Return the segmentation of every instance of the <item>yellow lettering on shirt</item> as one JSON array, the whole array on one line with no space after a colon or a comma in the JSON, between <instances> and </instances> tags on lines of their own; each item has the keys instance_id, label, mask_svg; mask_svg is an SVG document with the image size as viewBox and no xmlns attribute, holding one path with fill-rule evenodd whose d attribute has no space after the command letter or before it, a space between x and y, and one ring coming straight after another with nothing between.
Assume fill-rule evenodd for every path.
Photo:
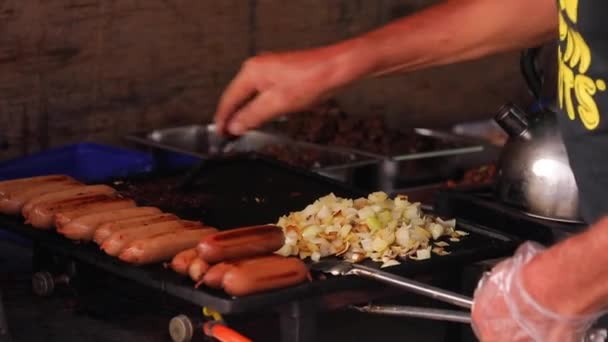
<instances>
[{"instance_id":1,"label":"yellow lettering on shirt","mask_svg":"<svg viewBox=\"0 0 608 342\"><path fill-rule=\"evenodd\" d=\"M558 102L561 109L566 111L569 118L575 121L577 114L586 129L592 130L598 127L600 120L599 109L594 97L598 91L606 91L606 82L600 78L595 80L586 74L592 63L592 57L591 50L582 35L568 23L576 24L578 19L578 0L559 0L560 9L559 14L559 39L566 46L563 52L561 45L558 49Z\"/></svg>"}]
</instances>

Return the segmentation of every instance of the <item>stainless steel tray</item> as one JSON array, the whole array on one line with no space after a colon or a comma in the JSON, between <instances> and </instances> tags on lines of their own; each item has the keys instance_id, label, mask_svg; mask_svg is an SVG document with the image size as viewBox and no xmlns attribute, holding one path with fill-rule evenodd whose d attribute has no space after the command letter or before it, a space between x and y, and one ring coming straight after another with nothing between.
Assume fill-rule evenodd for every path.
<instances>
[{"instance_id":1,"label":"stainless steel tray","mask_svg":"<svg viewBox=\"0 0 608 342\"><path fill-rule=\"evenodd\" d=\"M298 142L270 133L255 130L249 132L230 145L230 150L236 152L253 152L270 155L287 163L309 169L324 175L356 186L355 181L361 173L378 168L380 160L376 157L342 149L335 149L308 143ZM141 147L151 148L152 150L178 153L203 158L208 157L214 149L220 145L222 138L215 133L215 125L193 125L169 128L135 133L127 136L127 140Z\"/></svg>"},{"instance_id":2,"label":"stainless steel tray","mask_svg":"<svg viewBox=\"0 0 608 342\"><path fill-rule=\"evenodd\" d=\"M439 142L445 142L446 147L441 147L431 150L423 150L413 153L402 151L394 151L389 156L353 148L330 146L332 148L367 156L379 160L376 170L372 171L367 170L365 178L358 179L357 184L362 189L382 190L390 193L395 190L428 184L444 180L456 178L466 170L475 167L497 161L500 149L483 140L441 131L423 128L415 128L413 134ZM264 131L281 136L285 130L283 122L278 122L268 126ZM292 139L284 135L285 139Z\"/></svg>"}]
</instances>

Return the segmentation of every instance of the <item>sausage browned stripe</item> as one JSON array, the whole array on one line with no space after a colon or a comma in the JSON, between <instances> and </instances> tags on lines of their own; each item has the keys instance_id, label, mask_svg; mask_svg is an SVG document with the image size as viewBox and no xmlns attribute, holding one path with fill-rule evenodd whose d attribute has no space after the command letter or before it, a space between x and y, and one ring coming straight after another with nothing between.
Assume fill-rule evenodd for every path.
<instances>
[{"instance_id":1,"label":"sausage browned stripe","mask_svg":"<svg viewBox=\"0 0 608 342\"><path fill-rule=\"evenodd\" d=\"M170 265L173 270L179 274L184 275L188 275L189 271L188 270L190 265L193 260L198 258L197 252L195 248L191 248L183 251L177 254L171 261Z\"/></svg>"},{"instance_id":2,"label":"sausage browned stripe","mask_svg":"<svg viewBox=\"0 0 608 342\"><path fill-rule=\"evenodd\" d=\"M197 247L198 252L201 257L210 264L214 264L222 261L243 258L253 257L273 253L282 247L284 243L284 235L281 228L273 225L262 225L229 230L208 236L201 240Z\"/></svg>"},{"instance_id":3,"label":"sausage browned stripe","mask_svg":"<svg viewBox=\"0 0 608 342\"><path fill-rule=\"evenodd\" d=\"M35 197L49 193L64 190L83 185L75 180L64 180L62 181L50 182L41 184L35 187L17 190L9 193L6 196L0 197L0 212L9 215L16 215L20 214L23 207L27 201Z\"/></svg>"},{"instance_id":4,"label":"sausage browned stripe","mask_svg":"<svg viewBox=\"0 0 608 342\"><path fill-rule=\"evenodd\" d=\"M174 221L161 222L154 224L129 228L115 232L106 239L101 246L101 249L109 255L114 256L119 255L128 244L133 241L148 238L162 234L170 233L180 230L199 228L202 227L202 223L191 221L178 220Z\"/></svg>"},{"instance_id":5,"label":"sausage browned stripe","mask_svg":"<svg viewBox=\"0 0 608 342\"><path fill-rule=\"evenodd\" d=\"M161 212L158 208L150 207L137 207L133 208L130 208L100 212L86 215L76 218L66 225L58 229L58 231L69 239L76 240L90 241L92 239L96 229L101 225L105 223L112 222L129 218L133 218L144 217L150 215L160 214Z\"/></svg>"},{"instance_id":6,"label":"sausage browned stripe","mask_svg":"<svg viewBox=\"0 0 608 342\"><path fill-rule=\"evenodd\" d=\"M147 264L159 262L171 259L182 250L195 247L199 240L207 235L217 232L216 228L208 228L204 229L188 230L165 234L148 239L138 240L131 243L119 256L123 261L135 264Z\"/></svg>"},{"instance_id":7,"label":"sausage browned stripe","mask_svg":"<svg viewBox=\"0 0 608 342\"><path fill-rule=\"evenodd\" d=\"M52 228L54 215L58 212L72 210L84 205L91 203L98 202L110 199L111 197L104 195L89 195L89 196L60 201L39 203L32 208L26 217L26 222L37 228L44 229L48 229Z\"/></svg>"},{"instance_id":8,"label":"sausage browned stripe","mask_svg":"<svg viewBox=\"0 0 608 342\"><path fill-rule=\"evenodd\" d=\"M71 199L86 197L93 195L103 195L112 196L116 194L116 190L106 185L91 185L87 186L77 187L70 189L50 193L35 197L26 202L22 210L23 217L27 217L34 206L43 203L61 201Z\"/></svg>"},{"instance_id":9,"label":"sausage browned stripe","mask_svg":"<svg viewBox=\"0 0 608 342\"><path fill-rule=\"evenodd\" d=\"M93 239L99 246L113 233L125 229L138 226L144 226L162 222L180 220L176 215L164 213L166 214L161 214L149 215L141 217L119 220L112 222L108 222L103 224L98 227L94 234Z\"/></svg>"},{"instance_id":10,"label":"sausage browned stripe","mask_svg":"<svg viewBox=\"0 0 608 342\"><path fill-rule=\"evenodd\" d=\"M205 261L197 257L192 260L187 269L187 273L195 283L197 288L202 283L202 279L204 275L210 267Z\"/></svg>"},{"instance_id":11,"label":"sausage browned stripe","mask_svg":"<svg viewBox=\"0 0 608 342\"><path fill-rule=\"evenodd\" d=\"M21 189L30 188L37 186L44 183L57 182L70 180L75 181L73 178L65 175L49 175L15 179L3 181L0 181L0 196L3 196L13 191Z\"/></svg>"},{"instance_id":12,"label":"sausage browned stripe","mask_svg":"<svg viewBox=\"0 0 608 342\"><path fill-rule=\"evenodd\" d=\"M265 291L292 286L304 282L307 278L308 270L305 264L298 258L291 258L281 257L279 258L260 258L251 262L236 263L224 274L222 285L225 291L232 296L244 296Z\"/></svg>"},{"instance_id":13,"label":"sausage browned stripe","mask_svg":"<svg viewBox=\"0 0 608 342\"><path fill-rule=\"evenodd\" d=\"M58 228L65 226L73 220L79 217L90 214L112 211L128 208L133 208L137 205L132 199L124 198L113 198L109 198L101 201L83 205L75 209L66 211L61 211L56 213L54 218L55 226Z\"/></svg>"}]
</instances>

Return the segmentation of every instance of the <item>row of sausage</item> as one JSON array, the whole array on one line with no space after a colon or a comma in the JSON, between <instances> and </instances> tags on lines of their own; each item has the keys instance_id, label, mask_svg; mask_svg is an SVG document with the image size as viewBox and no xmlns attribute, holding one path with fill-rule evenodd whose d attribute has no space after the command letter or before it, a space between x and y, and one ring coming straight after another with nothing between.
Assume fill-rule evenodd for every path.
<instances>
[{"instance_id":1,"label":"row of sausage","mask_svg":"<svg viewBox=\"0 0 608 342\"><path fill-rule=\"evenodd\" d=\"M230 295L241 296L297 284L306 280L308 274L306 265L297 258L287 258L272 254L284 244L283 230L275 226L265 226L249 227L220 232L197 221L183 220L176 216L153 207L139 207L132 199L121 197L114 188L104 185L85 185L68 176L62 175L49 175L0 182L0 213L8 215L23 215L25 222L39 229L53 229L71 240L96 242L106 254L136 265L148 264L171 260L170 265L178 273L191 276L197 287L203 284L213 288L224 288Z\"/></svg>"}]
</instances>

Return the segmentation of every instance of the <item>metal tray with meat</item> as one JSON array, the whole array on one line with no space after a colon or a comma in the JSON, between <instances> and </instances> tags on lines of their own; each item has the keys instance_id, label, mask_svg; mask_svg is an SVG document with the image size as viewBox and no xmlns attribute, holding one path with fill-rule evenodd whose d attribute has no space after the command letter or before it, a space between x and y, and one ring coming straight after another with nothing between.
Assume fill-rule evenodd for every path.
<instances>
[{"instance_id":1,"label":"metal tray with meat","mask_svg":"<svg viewBox=\"0 0 608 342\"><path fill-rule=\"evenodd\" d=\"M273 134L257 130L252 130L240 138L223 147L227 151L216 151L222 147L223 138L215 133L215 124L208 125L194 125L175 127L135 133L126 137L127 140L141 147L150 149L158 154L172 153L192 156L198 158L208 158L217 152L245 153L249 152L263 154L291 165L313 171L331 178L354 185L361 174L374 170L379 161L376 157L338 148L329 148L305 142L298 142Z\"/></svg>"},{"instance_id":2,"label":"metal tray with meat","mask_svg":"<svg viewBox=\"0 0 608 342\"><path fill-rule=\"evenodd\" d=\"M496 161L498 149L485 141L438 130L422 128L398 129L391 127L381 115L369 115L362 117L347 115L335 105L327 104L313 110L288 117L265 126L262 131L286 137L298 142L303 142L343 149L381 160L373 178L369 178L364 187L389 191L410 186L446 180L471 167Z\"/></svg>"},{"instance_id":3,"label":"metal tray with meat","mask_svg":"<svg viewBox=\"0 0 608 342\"><path fill-rule=\"evenodd\" d=\"M184 218L201 220L207 224L223 229L276 222L277 218L291 211L300 210L320 197L332 193L341 196L353 198L364 195L358 191L318 175L255 155L242 155L209 162L194 183L186 190L176 189L177 175L157 174L147 174L126 179L107 181L123 194L132 198L140 205L151 205ZM104 254L95 246L89 243L75 243L52 231L34 229L16 217L0 216L2 227L34 239L37 243L56 253L65 255L141 284L183 299L193 304L210 307L222 313L250 312L258 309L342 290L373 287L378 285L355 277L318 277L315 273L312 281L295 286L242 297L231 297L223 292L202 287L195 290L191 281L157 264L139 267L128 264ZM515 248L517 241L509 236L492 230L462 221L458 223L458 228L470 234L451 248L451 254L418 261L411 260L383 269L390 273L411 276L425 274L482 260L507 255ZM380 263L365 261L364 265L379 269Z\"/></svg>"}]
</instances>

